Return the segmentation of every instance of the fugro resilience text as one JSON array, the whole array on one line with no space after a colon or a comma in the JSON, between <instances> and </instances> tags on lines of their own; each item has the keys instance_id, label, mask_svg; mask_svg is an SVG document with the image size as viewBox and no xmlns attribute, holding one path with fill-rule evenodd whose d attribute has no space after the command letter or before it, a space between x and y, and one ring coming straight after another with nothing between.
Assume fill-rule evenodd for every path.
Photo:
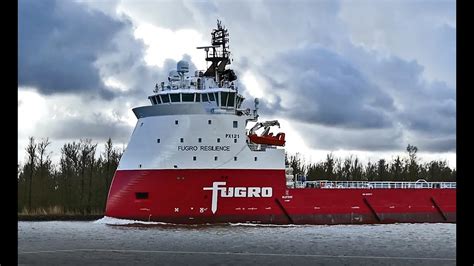
<instances>
[{"instance_id":1,"label":"fugro resilience text","mask_svg":"<svg viewBox=\"0 0 474 266\"><path fill-rule=\"evenodd\" d=\"M230 146L208 146L204 145L206 146L178 146L178 151L199 151L197 150L204 151L230 151Z\"/></svg>"}]
</instances>

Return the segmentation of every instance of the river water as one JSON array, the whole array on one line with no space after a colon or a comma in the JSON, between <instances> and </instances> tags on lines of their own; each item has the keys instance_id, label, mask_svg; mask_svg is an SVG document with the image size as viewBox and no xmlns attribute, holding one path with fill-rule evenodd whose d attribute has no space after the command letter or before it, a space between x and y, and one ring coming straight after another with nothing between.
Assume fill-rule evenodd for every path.
<instances>
[{"instance_id":1,"label":"river water","mask_svg":"<svg viewBox=\"0 0 474 266\"><path fill-rule=\"evenodd\" d=\"M397 224L375 225L333 225L329 226L309 225L290 225L286 226L243 224L233 224L189 226L154 223L138 223L106 217L97 221L83 222L58 221L38 222L18 222L18 263L43 265L60 264L82 265L86 264L103 265L212 265L456 265L456 224Z\"/></svg>"}]
</instances>

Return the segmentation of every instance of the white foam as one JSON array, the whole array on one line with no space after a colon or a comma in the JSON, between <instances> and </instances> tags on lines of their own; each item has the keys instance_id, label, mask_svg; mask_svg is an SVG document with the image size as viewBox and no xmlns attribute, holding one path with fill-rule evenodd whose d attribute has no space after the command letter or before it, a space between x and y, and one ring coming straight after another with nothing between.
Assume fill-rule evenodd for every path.
<instances>
[{"instance_id":1,"label":"white foam","mask_svg":"<svg viewBox=\"0 0 474 266\"><path fill-rule=\"evenodd\" d=\"M258 227L300 227L305 225L286 224L273 224L255 223L228 223L229 226L241 226Z\"/></svg>"},{"instance_id":2,"label":"white foam","mask_svg":"<svg viewBox=\"0 0 474 266\"><path fill-rule=\"evenodd\" d=\"M135 220L123 219L116 218L105 216L104 217L98 220L94 221L94 223L112 225L124 225L139 224L158 225L168 225L168 223L158 222L152 222Z\"/></svg>"}]
</instances>

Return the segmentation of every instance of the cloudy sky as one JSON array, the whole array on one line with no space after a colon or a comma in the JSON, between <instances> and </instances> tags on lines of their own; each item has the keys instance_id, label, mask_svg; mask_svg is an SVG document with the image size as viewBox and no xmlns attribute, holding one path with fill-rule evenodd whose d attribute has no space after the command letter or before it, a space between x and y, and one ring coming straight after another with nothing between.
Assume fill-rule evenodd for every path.
<instances>
[{"instance_id":1,"label":"cloudy sky","mask_svg":"<svg viewBox=\"0 0 474 266\"><path fill-rule=\"evenodd\" d=\"M50 137L53 160L59 159L60 147L66 142L88 137L99 144L99 152L108 136L121 147L126 145L136 120L130 108L149 104L148 97L156 84L167 78L167 73L183 58L189 60L193 69L205 69L204 52L194 47L210 44L210 33L219 18L230 32L230 46L234 60L231 66L237 73L241 90L247 100L246 107L252 107L254 97L260 98L260 119L279 119L287 136L287 150L291 153L301 152L309 161L322 160L329 151L340 157L356 155L364 160L391 159L394 154L403 154L408 144L416 145L425 160L446 159L452 167L456 165L456 22L455 1L420 0L416 1L291 1L178 1L150 0L128 1L113 0L89 1L19 0L18 21L18 162L25 162L25 149L29 135L38 138Z\"/></svg>"}]
</instances>

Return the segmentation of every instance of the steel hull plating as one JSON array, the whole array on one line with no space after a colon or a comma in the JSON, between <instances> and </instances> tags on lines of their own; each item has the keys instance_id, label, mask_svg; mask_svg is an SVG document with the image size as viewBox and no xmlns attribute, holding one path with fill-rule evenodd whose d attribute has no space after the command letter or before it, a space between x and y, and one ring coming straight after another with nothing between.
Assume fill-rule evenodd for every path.
<instances>
[{"instance_id":1,"label":"steel hull plating","mask_svg":"<svg viewBox=\"0 0 474 266\"><path fill-rule=\"evenodd\" d=\"M118 170L115 175L109 192L105 215L118 218L176 223L209 223L246 222L284 224L350 224L414 222L456 222L456 189L318 189L314 188L290 189L286 187L284 170L245 170L219 169L177 170Z\"/></svg>"}]
</instances>

